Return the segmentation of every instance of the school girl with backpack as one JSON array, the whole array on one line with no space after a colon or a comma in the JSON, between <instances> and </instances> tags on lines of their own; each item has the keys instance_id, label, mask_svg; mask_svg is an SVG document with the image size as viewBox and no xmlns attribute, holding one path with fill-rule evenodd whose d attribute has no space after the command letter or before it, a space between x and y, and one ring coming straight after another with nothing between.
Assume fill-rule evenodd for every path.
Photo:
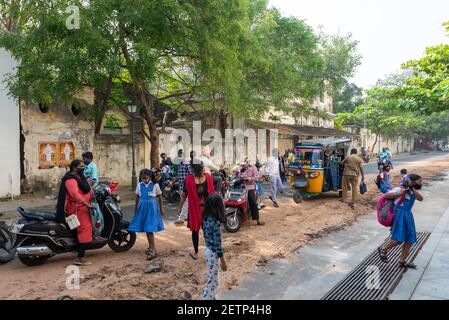
<instances>
[{"instance_id":1,"label":"school girl with backpack","mask_svg":"<svg viewBox=\"0 0 449 320\"><path fill-rule=\"evenodd\" d=\"M416 269L416 265L412 263L407 263L406 260L413 244L416 243L416 230L412 210L415 200L423 201L423 196L419 191L422 187L422 180L421 176L414 174L410 174L406 183L403 187L398 187L392 190L383 196L379 202L378 207L377 206L379 222L386 226L391 225L391 240L387 242L384 246L377 249L382 262L388 263L388 251L398 245L402 244L402 250L399 261L400 267L407 268ZM391 223L386 223L382 219L382 211L387 205L391 205L386 211L390 213L383 216L389 219ZM394 217L391 216L391 209ZM382 203L386 204L383 207Z\"/></svg>"}]
</instances>

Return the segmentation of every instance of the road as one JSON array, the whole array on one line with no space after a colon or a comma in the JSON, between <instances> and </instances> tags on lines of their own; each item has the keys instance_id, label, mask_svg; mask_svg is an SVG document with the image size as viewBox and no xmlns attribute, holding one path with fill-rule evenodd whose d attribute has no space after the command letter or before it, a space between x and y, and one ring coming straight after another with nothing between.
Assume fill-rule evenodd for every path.
<instances>
[{"instance_id":1,"label":"road","mask_svg":"<svg viewBox=\"0 0 449 320\"><path fill-rule=\"evenodd\" d=\"M239 286L231 291L223 292L218 299L261 300L275 300L279 299L296 300L315 300L320 299L352 270L388 236L388 229L379 225L375 213L360 217L353 225L319 239L298 249L287 259L275 259L260 267L246 278ZM417 231L432 231L449 205L447 195L449 191L449 170L441 176L424 181L423 195L426 201L416 203L414 213ZM400 169L401 165L408 167L412 164L426 165L424 161L443 155L440 151L432 153L401 157L396 163L396 170ZM368 173L376 173L376 164L365 165Z\"/></svg>"}]
</instances>

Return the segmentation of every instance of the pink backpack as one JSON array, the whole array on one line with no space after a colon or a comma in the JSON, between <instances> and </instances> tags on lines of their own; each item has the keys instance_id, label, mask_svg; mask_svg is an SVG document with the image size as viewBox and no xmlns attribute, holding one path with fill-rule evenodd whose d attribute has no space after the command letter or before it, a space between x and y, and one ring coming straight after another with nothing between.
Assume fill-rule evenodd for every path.
<instances>
[{"instance_id":1,"label":"pink backpack","mask_svg":"<svg viewBox=\"0 0 449 320\"><path fill-rule=\"evenodd\" d=\"M377 207L376 205L378 222L384 226L387 227L391 227L393 224L394 215L393 211L395 204L394 199L390 200L386 200L385 195L383 195L378 202ZM404 202L405 196L404 197L403 195L397 203L397 205L399 205Z\"/></svg>"}]
</instances>

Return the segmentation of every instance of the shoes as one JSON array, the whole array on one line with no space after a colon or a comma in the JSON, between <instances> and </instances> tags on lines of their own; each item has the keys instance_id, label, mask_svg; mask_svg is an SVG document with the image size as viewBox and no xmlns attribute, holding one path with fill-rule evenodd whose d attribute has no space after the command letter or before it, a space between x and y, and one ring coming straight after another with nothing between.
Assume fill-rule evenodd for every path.
<instances>
[{"instance_id":1,"label":"shoes","mask_svg":"<svg viewBox=\"0 0 449 320\"><path fill-rule=\"evenodd\" d=\"M74 263L74 265L79 266L88 266L92 265L92 263L87 261L85 258L77 258Z\"/></svg>"},{"instance_id":2,"label":"shoes","mask_svg":"<svg viewBox=\"0 0 449 320\"><path fill-rule=\"evenodd\" d=\"M274 202L273 206L276 208L280 207L279 206L277 202Z\"/></svg>"}]
</instances>

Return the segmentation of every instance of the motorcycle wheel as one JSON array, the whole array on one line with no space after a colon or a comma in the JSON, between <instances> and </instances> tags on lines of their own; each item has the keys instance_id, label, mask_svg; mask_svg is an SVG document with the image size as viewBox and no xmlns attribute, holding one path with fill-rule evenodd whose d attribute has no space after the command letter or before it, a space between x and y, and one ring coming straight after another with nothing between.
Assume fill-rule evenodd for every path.
<instances>
[{"instance_id":1,"label":"motorcycle wheel","mask_svg":"<svg viewBox=\"0 0 449 320\"><path fill-rule=\"evenodd\" d=\"M40 265L44 263L51 256L35 256L37 257L21 256L19 255L18 257L21 263L27 266L32 267ZM24 246L30 246L47 244L44 242L38 242L34 239L27 239L20 244Z\"/></svg>"},{"instance_id":2,"label":"motorcycle wheel","mask_svg":"<svg viewBox=\"0 0 449 320\"><path fill-rule=\"evenodd\" d=\"M0 225L0 264L3 264L8 262L14 259L16 251L14 244L15 244L15 240L13 235L8 231L6 226Z\"/></svg>"},{"instance_id":3,"label":"motorcycle wheel","mask_svg":"<svg viewBox=\"0 0 449 320\"><path fill-rule=\"evenodd\" d=\"M175 192L170 192L168 195L168 199L169 203L174 203L179 201L180 200L180 196L178 192L174 191Z\"/></svg>"},{"instance_id":4,"label":"motorcycle wheel","mask_svg":"<svg viewBox=\"0 0 449 320\"><path fill-rule=\"evenodd\" d=\"M235 213L230 214L226 216L226 220L224 224L224 226L225 230L231 233L235 233L239 231L241 227L243 222L242 221L241 215L236 211Z\"/></svg>"},{"instance_id":5,"label":"motorcycle wheel","mask_svg":"<svg viewBox=\"0 0 449 320\"><path fill-rule=\"evenodd\" d=\"M293 198L294 202L298 204L302 202L304 198L303 192L300 190L295 190L294 195L293 193Z\"/></svg>"},{"instance_id":6,"label":"motorcycle wheel","mask_svg":"<svg viewBox=\"0 0 449 320\"><path fill-rule=\"evenodd\" d=\"M116 232L108 242L109 247L115 252L123 252L127 251L133 247L136 241L136 234L127 230L118 230L120 231Z\"/></svg>"}]
</instances>

